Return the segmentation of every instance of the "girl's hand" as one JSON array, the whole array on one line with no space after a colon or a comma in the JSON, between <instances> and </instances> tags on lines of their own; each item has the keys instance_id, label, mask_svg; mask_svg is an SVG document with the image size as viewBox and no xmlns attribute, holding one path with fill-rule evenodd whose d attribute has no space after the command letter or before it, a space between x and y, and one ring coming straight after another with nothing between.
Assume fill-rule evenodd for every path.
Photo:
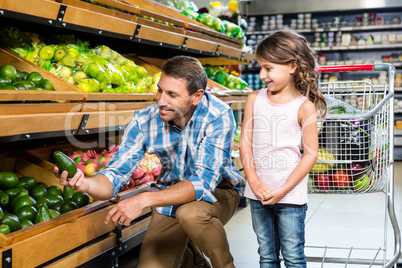
<instances>
[{"instance_id":1,"label":"girl's hand","mask_svg":"<svg viewBox=\"0 0 402 268\"><path fill-rule=\"evenodd\" d=\"M272 190L268 195L266 199L262 200L261 201L262 205L273 205L280 201L282 198L286 193L282 188L277 188L279 189Z\"/></svg>"},{"instance_id":2,"label":"girl's hand","mask_svg":"<svg viewBox=\"0 0 402 268\"><path fill-rule=\"evenodd\" d=\"M260 181L258 181L250 185L251 189L258 199L262 200L266 200L268 198L269 194L272 190L270 186Z\"/></svg>"}]
</instances>

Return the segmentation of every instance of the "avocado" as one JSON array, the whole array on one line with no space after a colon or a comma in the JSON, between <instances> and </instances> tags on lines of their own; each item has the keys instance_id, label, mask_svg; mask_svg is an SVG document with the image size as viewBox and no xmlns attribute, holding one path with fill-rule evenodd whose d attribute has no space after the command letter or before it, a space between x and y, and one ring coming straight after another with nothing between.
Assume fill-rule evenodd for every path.
<instances>
[{"instance_id":1,"label":"avocado","mask_svg":"<svg viewBox=\"0 0 402 268\"><path fill-rule=\"evenodd\" d=\"M18 218L16 215L9 213L5 213L4 219L1 221L0 222L1 226L2 225L4 224L9 226L10 230L10 232L13 232L20 229L20 223Z\"/></svg>"},{"instance_id":2,"label":"avocado","mask_svg":"<svg viewBox=\"0 0 402 268\"><path fill-rule=\"evenodd\" d=\"M66 155L60 151L56 151L55 153L54 151L54 158L56 162L60 175L63 171L67 171L68 175L67 177L69 178L73 177L76 173L77 171L77 167L73 160Z\"/></svg>"},{"instance_id":3,"label":"avocado","mask_svg":"<svg viewBox=\"0 0 402 268\"><path fill-rule=\"evenodd\" d=\"M66 213L70 211L74 210L78 208L75 202L74 202L70 200L62 204L60 208L60 212L61 214Z\"/></svg>"},{"instance_id":4,"label":"avocado","mask_svg":"<svg viewBox=\"0 0 402 268\"><path fill-rule=\"evenodd\" d=\"M12 211L15 213L21 208L25 206L35 206L36 204L36 200L32 197L28 195L27 196L23 196L18 199L12 208Z\"/></svg>"},{"instance_id":5,"label":"avocado","mask_svg":"<svg viewBox=\"0 0 402 268\"><path fill-rule=\"evenodd\" d=\"M40 222L45 221L52 218L51 214L47 206L42 204L43 205L39 205L38 211L34 219L34 224L36 224Z\"/></svg>"},{"instance_id":6,"label":"avocado","mask_svg":"<svg viewBox=\"0 0 402 268\"><path fill-rule=\"evenodd\" d=\"M8 189L4 191L9 197L9 199L13 198L15 196L21 191L24 189L22 188L16 187L18 188L14 188Z\"/></svg>"},{"instance_id":7,"label":"avocado","mask_svg":"<svg viewBox=\"0 0 402 268\"><path fill-rule=\"evenodd\" d=\"M28 206L24 206L17 210L17 211L15 214L19 219L22 225L22 220L27 219L31 221L33 221L35 216L37 212L37 210L35 206L31 205L26 205Z\"/></svg>"},{"instance_id":8,"label":"avocado","mask_svg":"<svg viewBox=\"0 0 402 268\"><path fill-rule=\"evenodd\" d=\"M62 194L64 201L67 201L71 199L71 198L74 194L75 192L76 194L76 191L67 186L64 186L63 191L63 196Z\"/></svg>"},{"instance_id":9,"label":"avocado","mask_svg":"<svg viewBox=\"0 0 402 268\"><path fill-rule=\"evenodd\" d=\"M58 210L49 209L50 213L52 217L52 218L56 217L60 215L60 212L56 211Z\"/></svg>"},{"instance_id":10,"label":"avocado","mask_svg":"<svg viewBox=\"0 0 402 268\"><path fill-rule=\"evenodd\" d=\"M46 196L48 199L48 205L49 209L53 208L54 206L55 205L60 202L64 202L64 200L62 196L61 195L53 194L51 195Z\"/></svg>"},{"instance_id":11,"label":"avocado","mask_svg":"<svg viewBox=\"0 0 402 268\"><path fill-rule=\"evenodd\" d=\"M8 206L9 202L9 196L4 192L0 192L0 207L2 208L6 208Z\"/></svg>"},{"instance_id":12,"label":"avocado","mask_svg":"<svg viewBox=\"0 0 402 268\"><path fill-rule=\"evenodd\" d=\"M22 221L21 219L20 226L21 224L21 229L28 227L33 225L32 221L28 219L23 219Z\"/></svg>"},{"instance_id":13,"label":"avocado","mask_svg":"<svg viewBox=\"0 0 402 268\"><path fill-rule=\"evenodd\" d=\"M20 198L24 196L28 196L28 191L26 189L22 189L18 194L11 198L10 202L9 203L9 207L12 209L19 198Z\"/></svg>"},{"instance_id":14,"label":"avocado","mask_svg":"<svg viewBox=\"0 0 402 268\"><path fill-rule=\"evenodd\" d=\"M19 178L19 184L21 184L25 185L25 188L29 190L31 190L33 187L37 182L36 178L28 176L24 176Z\"/></svg>"},{"instance_id":15,"label":"avocado","mask_svg":"<svg viewBox=\"0 0 402 268\"><path fill-rule=\"evenodd\" d=\"M50 195L54 194L58 195L62 195L62 190L59 186L53 185L51 187L50 185L47 189L47 194Z\"/></svg>"},{"instance_id":16,"label":"avocado","mask_svg":"<svg viewBox=\"0 0 402 268\"><path fill-rule=\"evenodd\" d=\"M75 192L71 198L71 200L77 204L78 208L88 205L90 201L89 196L87 193L77 192L76 193Z\"/></svg>"},{"instance_id":17,"label":"avocado","mask_svg":"<svg viewBox=\"0 0 402 268\"><path fill-rule=\"evenodd\" d=\"M17 185L19 181L18 177L14 174L10 172L0 172L0 189L4 190L8 189L13 188Z\"/></svg>"},{"instance_id":18,"label":"avocado","mask_svg":"<svg viewBox=\"0 0 402 268\"><path fill-rule=\"evenodd\" d=\"M62 205L64 202L58 202L52 205L52 209L57 211L60 212L60 209Z\"/></svg>"},{"instance_id":19,"label":"avocado","mask_svg":"<svg viewBox=\"0 0 402 268\"><path fill-rule=\"evenodd\" d=\"M9 234L11 231L10 232L10 228L9 226L5 224L1 224L0 227L0 233L1 233L5 235Z\"/></svg>"},{"instance_id":20,"label":"avocado","mask_svg":"<svg viewBox=\"0 0 402 268\"><path fill-rule=\"evenodd\" d=\"M38 199L41 197L47 196L47 192L46 188L48 187L45 187L38 183L31 189L30 194L31 196L37 200Z\"/></svg>"}]
</instances>

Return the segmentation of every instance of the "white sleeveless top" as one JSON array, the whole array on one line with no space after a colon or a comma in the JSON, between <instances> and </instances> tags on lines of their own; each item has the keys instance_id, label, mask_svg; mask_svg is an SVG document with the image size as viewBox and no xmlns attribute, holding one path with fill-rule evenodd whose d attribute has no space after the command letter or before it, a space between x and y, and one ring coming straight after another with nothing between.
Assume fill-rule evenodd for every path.
<instances>
[{"instance_id":1,"label":"white sleeveless top","mask_svg":"<svg viewBox=\"0 0 402 268\"><path fill-rule=\"evenodd\" d=\"M255 167L259 180L267 184L273 189L279 188L286 180L290 174L300 161L302 157L300 150L302 142L302 129L298 122L298 112L302 104L307 98L303 95L285 104L274 104L269 101L266 88L260 90L254 102L253 121L253 134L252 147ZM297 204L300 205L307 203L307 192L308 174L290 191L277 203ZM245 190L245 196L249 198L257 200L248 183Z\"/></svg>"}]
</instances>

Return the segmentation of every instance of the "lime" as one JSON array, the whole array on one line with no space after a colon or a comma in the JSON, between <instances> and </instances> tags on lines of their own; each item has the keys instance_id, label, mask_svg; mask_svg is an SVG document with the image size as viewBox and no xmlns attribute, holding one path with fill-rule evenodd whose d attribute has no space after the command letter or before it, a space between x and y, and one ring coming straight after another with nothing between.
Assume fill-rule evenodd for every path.
<instances>
[{"instance_id":1,"label":"lime","mask_svg":"<svg viewBox=\"0 0 402 268\"><path fill-rule=\"evenodd\" d=\"M17 75L17 70L11 65L5 65L0 68L0 77L7 78L8 78L12 81L14 81L16 79Z\"/></svg>"},{"instance_id":2,"label":"lime","mask_svg":"<svg viewBox=\"0 0 402 268\"><path fill-rule=\"evenodd\" d=\"M55 53L54 49L50 46L46 46L42 47L39 51L39 57L44 60L48 60L52 59Z\"/></svg>"},{"instance_id":3,"label":"lime","mask_svg":"<svg viewBox=\"0 0 402 268\"><path fill-rule=\"evenodd\" d=\"M37 72L33 72L29 74L26 79L32 82L36 87L40 87L43 83L44 78L43 77L41 73Z\"/></svg>"},{"instance_id":4,"label":"lime","mask_svg":"<svg viewBox=\"0 0 402 268\"><path fill-rule=\"evenodd\" d=\"M47 79L44 79L43 82L42 86L44 90L50 90L48 91L54 90L54 89L53 85L51 81Z\"/></svg>"}]
</instances>

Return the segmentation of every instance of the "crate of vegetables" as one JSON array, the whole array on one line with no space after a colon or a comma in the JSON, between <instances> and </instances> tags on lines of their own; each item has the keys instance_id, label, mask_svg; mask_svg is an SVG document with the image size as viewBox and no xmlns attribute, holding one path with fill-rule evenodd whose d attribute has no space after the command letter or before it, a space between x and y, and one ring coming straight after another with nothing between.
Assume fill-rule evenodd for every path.
<instances>
[{"instance_id":1,"label":"crate of vegetables","mask_svg":"<svg viewBox=\"0 0 402 268\"><path fill-rule=\"evenodd\" d=\"M84 98L84 93L64 80L54 76L53 74L22 58L16 54L4 48L0 47L0 100L5 101L60 101L64 102L69 101L82 101Z\"/></svg>"},{"instance_id":2,"label":"crate of vegetables","mask_svg":"<svg viewBox=\"0 0 402 268\"><path fill-rule=\"evenodd\" d=\"M113 141L109 140L105 146L99 147L96 142L88 142L87 144L89 148L82 149L71 144L55 145L45 147L26 150L20 153L24 158L49 171L53 171L55 165L55 161L53 155L55 151L61 151L74 161L78 169L79 169L83 172L85 176L90 176L106 167L119 147ZM140 162L138 167L131 177L129 182L121 188L120 192L114 201L118 202L118 201L137 194L142 191L150 191L149 184L157 179L161 171L161 163L158 157L153 154L145 153L144 157Z\"/></svg>"},{"instance_id":3,"label":"crate of vegetables","mask_svg":"<svg viewBox=\"0 0 402 268\"><path fill-rule=\"evenodd\" d=\"M8 153L1 153L0 156L0 222L0 246L3 247L20 242L39 233L48 231L55 227L68 223L90 213L105 207L110 203L107 201L98 201L90 200L89 196L83 193L78 193L69 188L61 186L53 173L38 166L18 156Z\"/></svg>"}]
</instances>

